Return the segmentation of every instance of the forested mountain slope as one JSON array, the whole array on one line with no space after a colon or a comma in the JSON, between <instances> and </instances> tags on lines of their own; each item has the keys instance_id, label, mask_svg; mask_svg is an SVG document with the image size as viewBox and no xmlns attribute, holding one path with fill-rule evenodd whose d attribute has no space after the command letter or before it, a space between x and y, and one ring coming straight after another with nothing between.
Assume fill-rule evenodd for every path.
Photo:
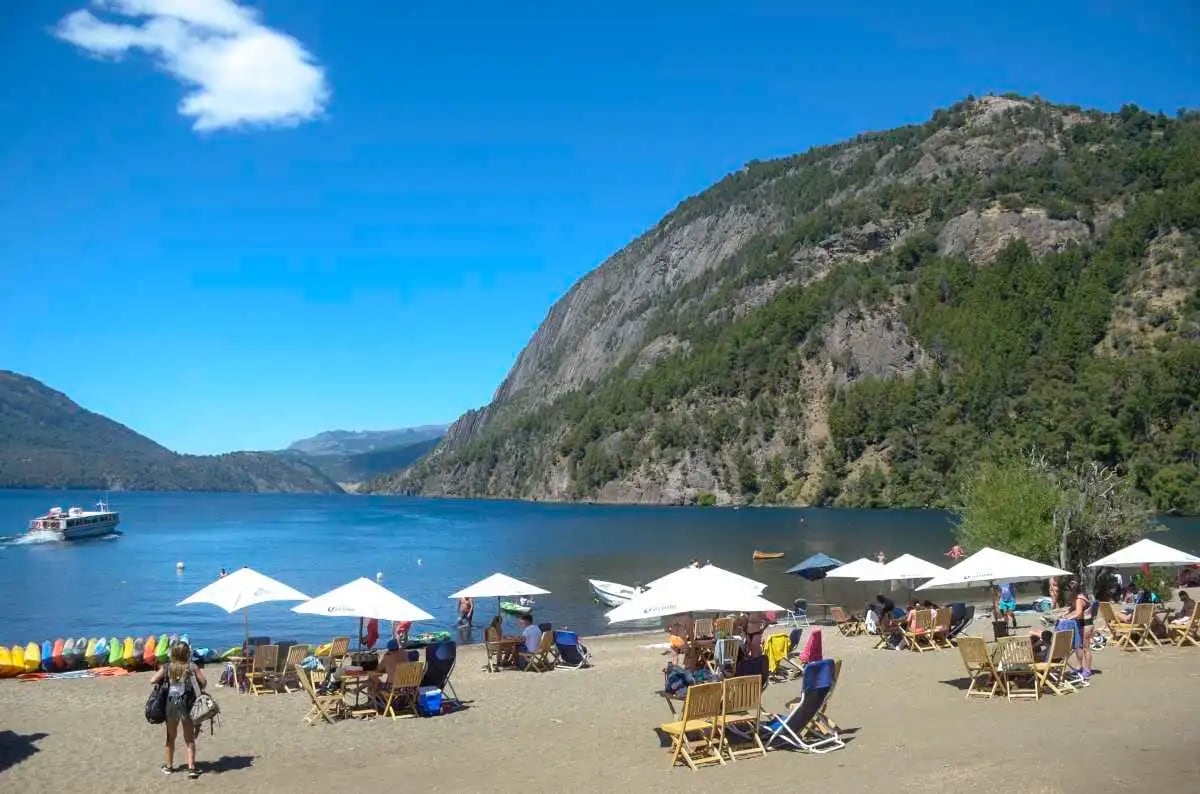
<instances>
[{"instance_id":1,"label":"forested mountain slope","mask_svg":"<svg viewBox=\"0 0 1200 794\"><path fill-rule=\"evenodd\" d=\"M85 410L64 395L25 375L0 370L0 487L37 488L87 488L111 490L184 490L272 492L340 492L338 485L307 463L265 452L239 452L210 456L179 455L105 416Z\"/></svg>"},{"instance_id":2,"label":"forested mountain slope","mask_svg":"<svg viewBox=\"0 0 1200 794\"><path fill-rule=\"evenodd\" d=\"M964 474L981 458L1034 446L1051 458L1097 459L1127 469L1160 510L1200 513L1200 295L1200 115L1169 117L1128 106L1112 115L1008 95L967 100L935 114L927 123L874 134L781 160L753 163L685 202L650 230L578 282L553 308L488 406L461 417L436 451L406 472L374 482L375 490L475 496L686 503L695 501L864 505L943 505L952 499Z\"/></svg>"}]
</instances>

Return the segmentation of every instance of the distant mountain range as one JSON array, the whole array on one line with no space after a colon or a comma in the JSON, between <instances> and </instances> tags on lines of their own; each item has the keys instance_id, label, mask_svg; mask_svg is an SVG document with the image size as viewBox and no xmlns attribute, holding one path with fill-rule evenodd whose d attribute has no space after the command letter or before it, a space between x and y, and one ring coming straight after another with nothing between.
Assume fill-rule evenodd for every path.
<instances>
[{"instance_id":1,"label":"distant mountain range","mask_svg":"<svg viewBox=\"0 0 1200 794\"><path fill-rule=\"evenodd\" d=\"M442 425L426 425L388 430L371 431L330 430L292 443L286 451L303 453L310 456L346 456L404 447L442 437L449 426Z\"/></svg>"},{"instance_id":2,"label":"distant mountain range","mask_svg":"<svg viewBox=\"0 0 1200 794\"><path fill-rule=\"evenodd\" d=\"M265 452L238 452L209 456L182 455L173 452L117 422L82 408L63 394L30 377L0 369L0 487L31 488L78 488L82 489L340 493L337 483L301 456L288 456Z\"/></svg>"}]
</instances>

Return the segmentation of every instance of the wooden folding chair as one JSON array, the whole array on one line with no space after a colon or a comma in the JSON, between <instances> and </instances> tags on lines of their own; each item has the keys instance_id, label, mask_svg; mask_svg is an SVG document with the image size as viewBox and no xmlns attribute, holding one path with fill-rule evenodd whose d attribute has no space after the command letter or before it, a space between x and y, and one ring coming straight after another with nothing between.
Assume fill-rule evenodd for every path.
<instances>
[{"instance_id":1,"label":"wooden folding chair","mask_svg":"<svg viewBox=\"0 0 1200 794\"><path fill-rule=\"evenodd\" d=\"M741 645L740 639L734 637L728 637L715 640L713 657L709 662L710 669L716 674L733 671L737 663Z\"/></svg>"},{"instance_id":2,"label":"wooden folding chair","mask_svg":"<svg viewBox=\"0 0 1200 794\"><path fill-rule=\"evenodd\" d=\"M344 705L341 691L326 693L318 692L308 671L297 665L296 670L296 677L302 689L310 698L311 706L304 718L307 724L311 726L323 721L331 724L344 715Z\"/></svg>"},{"instance_id":3,"label":"wooden folding chair","mask_svg":"<svg viewBox=\"0 0 1200 794\"><path fill-rule=\"evenodd\" d=\"M700 766L712 764L726 764L721 752L723 733L719 723L722 708L724 687L721 681L703 684L692 684L687 690L680 721L662 724L659 730L672 737L672 768L681 760L694 771Z\"/></svg>"},{"instance_id":4,"label":"wooden folding chair","mask_svg":"<svg viewBox=\"0 0 1200 794\"><path fill-rule=\"evenodd\" d=\"M1118 618L1113 602L1099 602L1099 614L1104 620L1115 646L1130 650L1140 650L1135 641L1136 629L1132 622Z\"/></svg>"},{"instance_id":5,"label":"wooden folding chair","mask_svg":"<svg viewBox=\"0 0 1200 794\"><path fill-rule=\"evenodd\" d=\"M693 624L693 639L710 639L715 637L714 620L711 618L697 618Z\"/></svg>"},{"instance_id":6,"label":"wooden folding chair","mask_svg":"<svg viewBox=\"0 0 1200 794\"><path fill-rule=\"evenodd\" d=\"M1066 694L1076 692L1076 688L1070 681L1068 677L1069 670L1068 661L1073 649L1074 631L1063 630L1054 632L1047 660L1034 662L1033 667L1039 678L1039 686L1048 688L1056 694Z\"/></svg>"},{"instance_id":7,"label":"wooden folding chair","mask_svg":"<svg viewBox=\"0 0 1200 794\"><path fill-rule=\"evenodd\" d=\"M917 610L915 617L916 628L910 628L906 621L902 626L901 630L910 648L915 651L920 652L927 650L938 650L933 638L933 614L929 609L922 609Z\"/></svg>"},{"instance_id":8,"label":"wooden folding chair","mask_svg":"<svg viewBox=\"0 0 1200 794\"><path fill-rule=\"evenodd\" d=\"M327 670L330 671L334 670L344 657L349 654L350 637L333 637L331 643L330 649L323 662Z\"/></svg>"},{"instance_id":9,"label":"wooden folding chair","mask_svg":"<svg viewBox=\"0 0 1200 794\"><path fill-rule=\"evenodd\" d=\"M749 675L725 679L722 711L717 721L721 736L721 746L717 752L724 751L730 761L736 761L738 757L767 754L759 734L762 712L761 697L762 693L761 676ZM747 740L749 745L735 750L729 741L730 733Z\"/></svg>"},{"instance_id":10,"label":"wooden folding chair","mask_svg":"<svg viewBox=\"0 0 1200 794\"><path fill-rule=\"evenodd\" d=\"M958 638L958 648L967 671L970 682L965 698L980 697L991 699L1000 687L1000 676L988 651L986 642L981 638L963 635ZM982 686L987 686L986 691Z\"/></svg>"},{"instance_id":11,"label":"wooden folding chair","mask_svg":"<svg viewBox=\"0 0 1200 794\"><path fill-rule=\"evenodd\" d=\"M997 639L996 660L996 668L999 673L1002 685L1009 700L1026 699L1040 700L1041 682L1034 666L1036 662L1033 653L1032 643L1029 637L1014 636Z\"/></svg>"},{"instance_id":12,"label":"wooden folding chair","mask_svg":"<svg viewBox=\"0 0 1200 794\"><path fill-rule=\"evenodd\" d=\"M952 611L948 606L935 610L932 640L934 646L938 648L949 649L953 648L953 643L950 638L952 622Z\"/></svg>"},{"instance_id":13,"label":"wooden folding chair","mask_svg":"<svg viewBox=\"0 0 1200 794\"><path fill-rule=\"evenodd\" d=\"M525 671L538 672L548 672L554 668L553 655L554 645L552 631L543 631L541 635L538 649L534 651L518 651L519 664Z\"/></svg>"},{"instance_id":14,"label":"wooden folding chair","mask_svg":"<svg viewBox=\"0 0 1200 794\"><path fill-rule=\"evenodd\" d=\"M838 631L844 636L856 636L865 632L865 627L862 621L855 615L850 615L840 606L831 606L831 617L837 627Z\"/></svg>"},{"instance_id":15,"label":"wooden folding chair","mask_svg":"<svg viewBox=\"0 0 1200 794\"><path fill-rule=\"evenodd\" d=\"M403 706L404 716L418 717L418 694L424 672L425 666L423 662L402 662L397 664L392 675L385 680L376 684L376 701L383 715L394 720L402 716L395 710L399 706Z\"/></svg>"},{"instance_id":16,"label":"wooden folding chair","mask_svg":"<svg viewBox=\"0 0 1200 794\"><path fill-rule=\"evenodd\" d=\"M729 618L718 618L713 621L714 636L719 637L731 637L733 633L734 618Z\"/></svg>"},{"instance_id":17,"label":"wooden folding chair","mask_svg":"<svg viewBox=\"0 0 1200 794\"><path fill-rule=\"evenodd\" d=\"M1159 648L1163 645L1153 631L1154 611L1154 604L1146 603L1135 605L1131 621L1133 627L1135 647L1140 651L1142 646L1148 646L1152 643Z\"/></svg>"},{"instance_id":18,"label":"wooden folding chair","mask_svg":"<svg viewBox=\"0 0 1200 794\"><path fill-rule=\"evenodd\" d=\"M279 655L279 645L261 645L256 648L249 673L247 677L250 692L255 695L276 692L272 685L278 678L280 672L278 667Z\"/></svg>"},{"instance_id":19,"label":"wooden folding chair","mask_svg":"<svg viewBox=\"0 0 1200 794\"><path fill-rule=\"evenodd\" d=\"M1168 641L1179 647L1189 644L1200 648L1200 642L1197 642L1196 633L1200 624L1200 602L1194 606L1190 619L1184 623L1167 622Z\"/></svg>"},{"instance_id":20,"label":"wooden folding chair","mask_svg":"<svg viewBox=\"0 0 1200 794\"><path fill-rule=\"evenodd\" d=\"M879 621L878 626L879 634L874 649L891 648L891 640L896 639L900 641L896 648L907 646L908 640L904 632L903 625L899 619L888 617L882 617Z\"/></svg>"},{"instance_id":21,"label":"wooden folding chair","mask_svg":"<svg viewBox=\"0 0 1200 794\"><path fill-rule=\"evenodd\" d=\"M301 686L295 675L295 671L303 660L309 656L309 645L293 645L289 649L285 662L281 667L276 683L286 694L295 691L290 687L294 686L298 690Z\"/></svg>"}]
</instances>

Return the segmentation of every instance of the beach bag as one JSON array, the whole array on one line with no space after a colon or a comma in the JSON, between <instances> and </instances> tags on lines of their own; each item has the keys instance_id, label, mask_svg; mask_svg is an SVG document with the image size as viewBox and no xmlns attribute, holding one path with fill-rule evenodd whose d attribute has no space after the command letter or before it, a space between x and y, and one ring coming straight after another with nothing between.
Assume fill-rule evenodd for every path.
<instances>
[{"instance_id":1,"label":"beach bag","mask_svg":"<svg viewBox=\"0 0 1200 794\"><path fill-rule=\"evenodd\" d=\"M219 721L220 708L211 695L200 689L194 674L191 677L191 686L193 693L193 700L189 713L191 721L198 731L202 722L209 721L210 735L214 733L215 722Z\"/></svg>"},{"instance_id":2,"label":"beach bag","mask_svg":"<svg viewBox=\"0 0 1200 794\"><path fill-rule=\"evenodd\" d=\"M166 719L166 704L168 688L167 678L165 677L153 686L145 705L145 719L151 724L163 724Z\"/></svg>"}]
</instances>

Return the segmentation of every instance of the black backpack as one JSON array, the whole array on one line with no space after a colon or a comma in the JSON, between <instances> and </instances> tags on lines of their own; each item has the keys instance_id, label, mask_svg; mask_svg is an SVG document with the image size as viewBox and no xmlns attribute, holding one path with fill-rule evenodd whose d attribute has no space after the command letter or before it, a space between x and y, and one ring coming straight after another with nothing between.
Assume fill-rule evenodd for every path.
<instances>
[{"instance_id":1,"label":"black backpack","mask_svg":"<svg viewBox=\"0 0 1200 794\"><path fill-rule=\"evenodd\" d=\"M163 724L166 720L166 703L169 684L166 675L164 678L154 685L145 705L145 719L152 724Z\"/></svg>"}]
</instances>

